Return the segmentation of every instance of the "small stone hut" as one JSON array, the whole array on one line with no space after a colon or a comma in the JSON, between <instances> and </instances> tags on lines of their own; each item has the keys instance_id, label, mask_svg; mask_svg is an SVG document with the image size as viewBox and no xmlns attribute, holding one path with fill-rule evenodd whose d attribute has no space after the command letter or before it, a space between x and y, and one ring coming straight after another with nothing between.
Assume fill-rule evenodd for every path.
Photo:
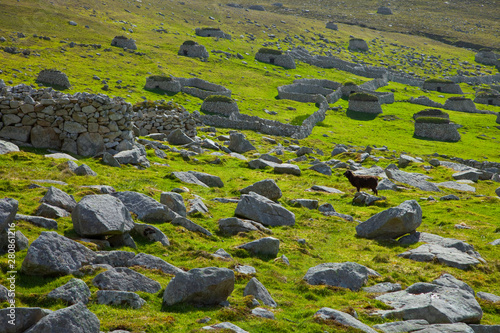
<instances>
[{"instance_id":1,"label":"small stone hut","mask_svg":"<svg viewBox=\"0 0 500 333\"><path fill-rule=\"evenodd\" d=\"M499 64L500 55L493 53L495 52L489 51L481 51L475 54L475 61L482 64L487 65L492 65L494 66Z\"/></svg>"},{"instance_id":2,"label":"small stone hut","mask_svg":"<svg viewBox=\"0 0 500 333\"><path fill-rule=\"evenodd\" d=\"M337 23L336 25L333 21L330 21L326 23L326 28L329 29L337 31L338 29Z\"/></svg>"},{"instance_id":3,"label":"small stone hut","mask_svg":"<svg viewBox=\"0 0 500 333\"><path fill-rule=\"evenodd\" d=\"M358 38L353 38L349 40L349 44L348 49L351 51L368 51L369 49L367 44L365 40Z\"/></svg>"},{"instance_id":4,"label":"small stone hut","mask_svg":"<svg viewBox=\"0 0 500 333\"><path fill-rule=\"evenodd\" d=\"M350 95L349 98L349 107L348 105L349 110L358 112L378 114L382 113L382 109L380 105L378 97L374 95L362 92L358 92Z\"/></svg>"},{"instance_id":5,"label":"small stone hut","mask_svg":"<svg viewBox=\"0 0 500 333\"><path fill-rule=\"evenodd\" d=\"M126 49L135 50L137 50L137 47L135 43L135 40L128 38L124 36L115 36L112 41L110 46L114 46Z\"/></svg>"},{"instance_id":6,"label":"small stone hut","mask_svg":"<svg viewBox=\"0 0 500 333\"><path fill-rule=\"evenodd\" d=\"M453 82L453 81L445 79L428 79L424 81L423 88L425 90L437 91L438 92L456 94L463 94L463 93L459 85L459 84Z\"/></svg>"},{"instance_id":7,"label":"small stone hut","mask_svg":"<svg viewBox=\"0 0 500 333\"><path fill-rule=\"evenodd\" d=\"M205 27L207 28L196 28L194 33L198 36L203 37L216 37L231 40L231 35L224 33L221 29L217 28Z\"/></svg>"},{"instance_id":8,"label":"small stone hut","mask_svg":"<svg viewBox=\"0 0 500 333\"><path fill-rule=\"evenodd\" d=\"M199 58L205 59L209 57L209 54L205 47L206 46L201 45L196 42L192 41L185 41L180 47L178 54L178 55L190 57Z\"/></svg>"},{"instance_id":9,"label":"small stone hut","mask_svg":"<svg viewBox=\"0 0 500 333\"><path fill-rule=\"evenodd\" d=\"M427 109L412 115L415 120L415 127L414 136L441 141L458 142L461 138L461 137L457 130L458 125L451 123L450 122L448 114L438 109Z\"/></svg>"},{"instance_id":10,"label":"small stone hut","mask_svg":"<svg viewBox=\"0 0 500 333\"><path fill-rule=\"evenodd\" d=\"M165 91L176 93L181 91L181 85L179 81L175 80L170 76L158 75L154 75L147 78L146 81L145 89L153 90L154 89L159 89Z\"/></svg>"},{"instance_id":11,"label":"small stone hut","mask_svg":"<svg viewBox=\"0 0 500 333\"><path fill-rule=\"evenodd\" d=\"M500 106L500 94L493 90L490 92L481 92L477 93L475 98L474 101L475 103L491 105Z\"/></svg>"},{"instance_id":12,"label":"small stone hut","mask_svg":"<svg viewBox=\"0 0 500 333\"><path fill-rule=\"evenodd\" d=\"M388 7L382 6L378 8L377 13L377 14L386 15L392 15L393 13L391 9Z\"/></svg>"},{"instance_id":13,"label":"small stone hut","mask_svg":"<svg viewBox=\"0 0 500 333\"><path fill-rule=\"evenodd\" d=\"M349 82L344 82L343 86L341 88L342 95L343 97L347 97L352 94L358 92L360 92L362 89L357 85L353 82L347 81Z\"/></svg>"},{"instance_id":14,"label":"small stone hut","mask_svg":"<svg viewBox=\"0 0 500 333\"><path fill-rule=\"evenodd\" d=\"M69 80L66 74L58 70L52 69L43 69L38 75L36 81L49 86L53 86L59 88L67 89L71 87Z\"/></svg>"},{"instance_id":15,"label":"small stone hut","mask_svg":"<svg viewBox=\"0 0 500 333\"><path fill-rule=\"evenodd\" d=\"M450 97L445 101L444 108L448 110L458 111L465 112L471 112L473 113L477 111L477 109L474 103L471 99L463 97Z\"/></svg>"},{"instance_id":16,"label":"small stone hut","mask_svg":"<svg viewBox=\"0 0 500 333\"><path fill-rule=\"evenodd\" d=\"M290 55L281 53L282 51L271 49L266 48L262 48L255 54L255 59L259 61L283 67L287 69L295 69L296 67L294 59Z\"/></svg>"},{"instance_id":17,"label":"small stone hut","mask_svg":"<svg viewBox=\"0 0 500 333\"><path fill-rule=\"evenodd\" d=\"M212 95L205 98L200 110L205 113L221 115L227 117L234 113L239 113L238 105L234 100L226 96L216 95Z\"/></svg>"}]
</instances>

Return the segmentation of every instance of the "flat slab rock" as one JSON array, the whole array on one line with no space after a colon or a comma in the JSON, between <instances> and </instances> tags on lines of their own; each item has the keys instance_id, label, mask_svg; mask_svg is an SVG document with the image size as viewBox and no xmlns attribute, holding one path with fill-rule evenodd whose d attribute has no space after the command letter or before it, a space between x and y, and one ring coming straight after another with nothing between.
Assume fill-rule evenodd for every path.
<instances>
[{"instance_id":1,"label":"flat slab rock","mask_svg":"<svg viewBox=\"0 0 500 333\"><path fill-rule=\"evenodd\" d=\"M403 288L401 286L399 283L395 283L385 282L384 283L380 283L370 287L366 287L362 289L366 292L373 293L385 293L399 291Z\"/></svg>"},{"instance_id":2,"label":"flat slab rock","mask_svg":"<svg viewBox=\"0 0 500 333\"><path fill-rule=\"evenodd\" d=\"M177 216L171 209L152 198L144 194L131 191L125 191L121 192L116 192L111 194L120 200L130 212L136 214L139 220L150 223L159 223L171 221Z\"/></svg>"},{"instance_id":3,"label":"flat slab rock","mask_svg":"<svg viewBox=\"0 0 500 333\"><path fill-rule=\"evenodd\" d=\"M476 188L467 184L460 183L453 181L446 181L448 182L435 183L433 183L439 187L442 187L455 190L467 192L476 192Z\"/></svg>"},{"instance_id":4,"label":"flat slab rock","mask_svg":"<svg viewBox=\"0 0 500 333\"><path fill-rule=\"evenodd\" d=\"M389 323L377 325L373 327L385 333L404 333L408 332L423 333L477 333L471 326L481 326L479 325L468 325L464 323L442 324L433 324L431 325L424 320L410 320L406 321L400 321Z\"/></svg>"},{"instance_id":5,"label":"flat slab rock","mask_svg":"<svg viewBox=\"0 0 500 333\"><path fill-rule=\"evenodd\" d=\"M137 291L141 291L149 293L156 293L161 289L161 285L157 282L143 275L128 268L122 267L118 267L99 274L93 279L92 283L101 290L114 290L129 291L133 292Z\"/></svg>"},{"instance_id":6,"label":"flat slab rock","mask_svg":"<svg viewBox=\"0 0 500 333\"><path fill-rule=\"evenodd\" d=\"M265 197L254 192L250 192L249 194L243 194L235 210L235 215L243 217L260 223L266 226L282 226L284 225L291 226L295 224L295 215L284 207Z\"/></svg>"},{"instance_id":7,"label":"flat slab rock","mask_svg":"<svg viewBox=\"0 0 500 333\"><path fill-rule=\"evenodd\" d=\"M322 307L319 311L316 312L315 317L320 318L324 320L331 320L336 322L341 325L355 328L363 332L370 333L378 333L374 329L363 323L352 316L346 313L326 307Z\"/></svg>"},{"instance_id":8,"label":"flat slab rock","mask_svg":"<svg viewBox=\"0 0 500 333\"><path fill-rule=\"evenodd\" d=\"M373 270L362 265L352 262L344 262L342 263L324 263L316 266L309 269L304 277L304 280L311 285L327 285L350 289L351 290L356 291L360 290L367 281L370 276L380 276L380 274Z\"/></svg>"},{"instance_id":9,"label":"flat slab rock","mask_svg":"<svg viewBox=\"0 0 500 333\"><path fill-rule=\"evenodd\" d=\"M279 250L280 241L278 239L271 237L264 237L264 238L240 245L238 247L246 250L254 254L267 256L276 257Z\"/></svg>"},{"instance_id":10,"label":"flat slab rock","mask_svg":"<svg viewBox=\"0 0 500 333\"><path fill-rule=\"evenodd\" d=\"M310 190L315 191L320 191L330 193L338 194L342 194L345 193L337 189L330 187L317 185L313 185Z\"/></svg>"},{"instance_id":11,"label":"flat slab rock","mask_svg":"<svg viewBox=\"0 0 500 333\"><path fill-rule=\"evenodd\" d=\"M249 333L248 331L244 330L237 326L229 322L223 322L221 323L220 323L208 326L205 326L201 329L208 330L218 330L216 331L223 330L227 330L231 332L238 333Z\"/></svg>"},{"instance_id":12,"label":"flat slab rock","mask_svg":"<svg viewBox=\"0 0 500 333\"><path fill-rule=\"evenodd\" d=\"M397 181L406 184L410 185L424 191L440 192L440 189L434 184L428 181L429 177L422 174L414 173L410 173L402 171L395 169L386 169L386 173L389 179Z\"/></svg>"},{"instance_id":13,"label":"flat slab rock","mask_svg":"<svg viewBox=\"0 0 500 333\"><path fill-rule=\"evenodd\" d=\"M48 298L57 299L61 299L71 304L75 304L79 302L84 302L82 303L87 304L91 296L90 290L84 281L76 278L72 278L72 279L62 286L55 289L50 292L47 296Z\"/></svg>"},{"instance_id":14,"label":"flat slab rock","mask_svg":"<svg viewBox=\"0 0 500 333\"><path fill-rule=\"evenodd\" d=\"M435 244L424 244L419 247L405 252L398 255L400 257L422 262L430 262L437 261L448 266L458 268L464 270L468 269L472 266L479 264L480 261L469 255L454 248L445 247Z\"/></svg>"}]
</instances>

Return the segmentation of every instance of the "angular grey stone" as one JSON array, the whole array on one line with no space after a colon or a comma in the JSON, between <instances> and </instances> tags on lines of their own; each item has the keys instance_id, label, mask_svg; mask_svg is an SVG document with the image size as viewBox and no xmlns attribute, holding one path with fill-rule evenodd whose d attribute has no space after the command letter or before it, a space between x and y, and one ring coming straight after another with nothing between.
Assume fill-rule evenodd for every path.
<instances>
[{"instance_id":1,"label":"angular grey stone","mask_svg":"<svg viewBox=\"0 0 500 333\"><path fill-rule=\"evenodd\" d=\"M0 285L0 302L3 302L8 300L9 298L8 293L9 295L9 291L5 286L1 285Z\"/></svg>"},{"instance_id":2,"label":"angular grey stone","mask_svg":"<svg viewBox=\"0 0 500 333\"><path fill-rule=\"evenodd\" d=\"M279 250L280 241L278 239L271 237L267 237L247 243L243 244L237 247L246 250L254 254L258 254L267 256L276 257Z\"/></svg>"},{"instance_id":3,"label":"angular grey stone","mask_svg":"<svg viewBox=\"0 0 500 333\"><path fill-rule=\"evenodd\" d=\"M342 263L323 263L309 269L304 277L304 280L311 285L326 285L347 288L354 291L358 291L367 281L369 276L380 276L380 274L375 271L364 266L353 262L344 262Z\"/></svg>"},{"instance_id":4,"label":"angular grey stone","mask_svg":"<svg viewBox=\"0 0 500 333\"><path fill-rule=\"evenodd\" d=\"M31 126L4 126L4 127L0 129L0 138L3 138L8 140L17 141L25 143L29 141L29 138L31 130Z\"/></svg>"},{"instance_id":5,"label":"angular grey stone","mask_svg":"<svg viewBox=\"0 0 500 333\"><path fill-rule=\"evenodd\" d=\"M178 171L180 172L172 172L171 175L176 178L182 182L186 183L199 185L203 187L208 187L208 186L199 180L192 174L188 172L182 172Z\"/></svg>"},{"instance_id":6,"label":"angular grey stone","mask_svg":"<svg viewBox=\"0 0 500 333\"><path fill-rule=\"evenodd\" d=\"M77 332L100 333L100 322L96 315L89 311L83 303L78 303L69 307L54 311L45 316L32 327L24 333L28 333L64 332Z\"/></svg>"},{"instance_id":7,"label":"angular grey stone","mask_svg":"<svg viewBox=\"0 0 500 333\"><path fill-rule=\"evenodd\" d=\"M114 167L121 167L121 165L115 157L108 152L104 152L102 156L102 162L107 165Z\"/></svg>"},{"instance_id":8,"label":"angular grey stone","mask_svg":"<svg viewBox=\"0 0 500 333\"><path fill-rule=\"evenodd\" d=\"M10 318L9 314L11 310L10 308L0 309L0 332L5 333L19 333L24 332L34 325L44 317L51 313L52 311L47 309L37 308L39 307L27 308L29 307L23 308L18 307L13 309L15 313L14 325L8 322L13 318Z\"/></svg>"},{"instance_id":9,"label":"angular grey stone","mask_svg":"<svg viewBox=\"0 0 500 333\"><path fill-rule=\"evenodd\" d=\"M83 164L74 170L74 173L79 176L97 176L97 173L93 171L90 167L85 164Z\"/></svg>"},{"instance_id":10,"label":"angular grey stone","mask_svg":"<svg viewBox=\"0 0 500 333\"><path fill-rule=\"evenodd\" d=\"M252 231L261 231L269 234L273 232L267 228L266 228L261 224L257 222L249 220L245 220L239 219L235 217L220 219L218 222L220 231L226 234L233 235L243 232L244 233Z\"/></svg>"},{"instance_id":11,"label":"angular grey stone","mask_svg":"<svg viewBox=\"0 0 500 333\"><path fill-rule=\"evenodd\" d=\"M231 133L230 136L230 142L228 147L231 151L239 153L243 153L257 149L245 138L244 134L240 133Z\"/></svg>"},{"instance_id":12,"label":"angular grey stone","mask_svg":"<svg viewBox=\"0 0 500 333\"><path fill-rule=\"evenodd\" d=\"M160 203L154 199L144 194L131 191L126 191L122 192L116 192L111 194L120 200L125 206L127 210L137 215L137 218L142 221L154 223L159 223L172 221L177 215L166 206Z\"/></svg>"},{"instance_id":13,"label":"angular grey stone","mask_svg":"<svg viewBox=\"0 0 500 333\"><path fill-rule=\"evenodd\" d=\"M290 174L299 176L301 175L301 171L299 167L297 165L293 164L289 164L283 163L284 164L279 164L275 165L273 169L275 173L280 174Z\"/></svg>"},{"instance_id":14,"label":"angular grey stone","mask_svg":"<svg viewBox=\"0 0 500 333\"><path fill-rule=\"evenodd\" d=\"M18 152L20 151L18 146L10 142L2 140L0 140L0 155L3 155L12 152Z\"/></svg>"},{"instance_id":15,"label":"angular grey stone","mask_svg":"<svg viewBox=\"0 0 500 333\"><path fill-rule=\"evenodd\" d=\"M389 178L396 181L413 186L421 190L425 191L429 191L440 192L440 189L436 185L432 183L427 181L428 177L424 175L416 173L410 173L402 171L395 169L390 169L386 168L386 173Z\"/></svg>"},{"instance_id":16,"label":"angular grey stone","mask_svg":"<svg viewBox=\"0 0 500 333\"><path fill-rule=\"evenodd\" d=\"M175 275L180 272L184 271L180 269L158 257L151 255L143 253L139 253L132 259L128 261L128 266L140 266L149 269L156 269L160 270L165 273Z\"/></svg>"},{"instance_id":17,"label":"angular grey stone","mask_svg":"<svg viewBox=\"0 0 500 333\"><path fill-rule=\"evenodd\" d=\"M458 333L456 332L463 333L474 333L474 330L466 324L464 323L455 323L451 324L435 324L431 325L417 332L422 333Z\"/></svg>"},{"instance_id":18,"label":"angular grey stone","mask_svg":"<svg viewBox=\"0 0 500 333\"><path fill-rule=\"evenodd\" d=\"M371 217L366 221L361 223L356 226L356 230L357 236L365 238L396 238L408 233L415 231L419 227L422 222L422 211L420 205L414 200L408 200L396 207L390 208L379 213Z\"/></svg>"},{"instance_id":19,"label":"angular grey stone","mask_svg":"<svg viewBox=\"0 0 500 333\"><path fill-rule=\"evenodd\" d=\"M296 207L304 207L312 210L317 209L318 209L319 204L317 200L307 199L292 199L291 201L290 199L290 204Z\"/></svg>"},{"instance_id":20,"label":"angular grey stone","mask_svg":"<svg viewBox=\"0 0 500 333\"><path fill-rule=\"evenodd\" d=\"M330 193L341 194L345 193L337 189L330 187L317 185L313 185L311 188L312 191L320 191Z\"/></svg>"},{"instance_id":21,"label":"angular grey stone","mask_svg":"<svg viewBox=\"0 0 500 333\"><path fill-rule=\"evenodd\" d=\"M223 259L232 259L232 256L227 252L223 249L221 248L217 250L213 255L215 257Z\"/></svg>"},{"instance_id":22,"label":"angular grey stone","mask_svg":"<svg viewBox=\"0 0 500 333\"><path fill-rule=\"evenodd\" d=\"M456 180L470 180L476 182L478 181L481 174L480 172L472 169L471 169L463 171L459 172L458 172L452 175L452 177Z\"/></svg>"},{"instance_id":23,"label":"angular grey stone","mask_svg":"<svg viewBox=\"0 0 500 333\"><path fill-rule=\"evenodd\" d=\"M110 194L116 192L116 191L112 186L104 185L90 185L86 186L81 186L84 188L88 188L96 190L100 193L103 194Z\"/></svg>"},{"instance_id":24,"label":"angular grey stone","mask_svg":"<svg viewBox=\"0 0 500 333\"><path fill-rule=\"evenodd\" d=\"M411 163L423 163L423 161L408 155L402 154L401 154L398 161L398 167L400 168L404 168L410 164Z\"/></svg>"},{"instance_id":25,"label":"angular grey stone","mask_svg":"<svg viewBox=\"0 0 500 333\"><path fill-rule=\"evenodd\" d=\"M14 234L14 251L19 252L17 251L21 251L25 249L29 246L29 241L25 235L19 230L17 230ZM0 253L2 252L7 253L9 250L9 246L12 244L7 231L1 231L0 234Z\"/></svg>"},{"instance_id":26,"label":"angular grey stone","mask_svg":"<svg viewBox=\"0 0 500 333\"><path fill-rule=\"evenodd\" d=\"M249 333L249 332L244 330L237 326L229 322L224 322L216 324L209 326L205 326L201 329L208 330L218 330L216 331L223 330L228 331L236 333Z\"/></svg>"},{"instance_id":27,"label":"angular grey stone","mask_svg":"<svg viewBox=\"0 0 500 333\"><path fill-rule=\"evenodd\" d=\"M419 331L429 326L429 323L425 320L420 319L416 320L399 321L386 323L382 324L374 325L373 328L380 330L385 333L403 333L410 332Z\"/></svg>"},{"instance_id":28,"label":"angular grey stone","mask_svg":"<svg viewBox=\"0 0 500 333\"><path fill-rule=\"evenodd\" d=\"M133 229L134 223L128 210L120 199L114 197L108 194L102 195L87 195L81 199L71 214L74 229L77 234L84 236L97 236L121 234L128 232Z\"/></svg>"},{"instance_id":29,"label":"angular grey stone","mask_svg":"<svg viewBox=\"0 0 500 333\"><path fill-rule=\"evenodd\" d=\"M50 186L48 190L42 199L40 199L40 202L44 203L61 208L71 213L77 204L73 196L69 195L65 192L55 187Z\"/></svg>"},{"instance_id":30,"label":"angular grey stone","mask_svg":"<svg viewBox=\"0 0 500 333\"><path fill-rule=\"evenodd\" d=\"M138 309L142 307L146 302L146 301L137 294L133 292L122 291L108 290L98 290L97 293L97 303L107 305L126 305L134 309Z\"/></svg>"},{"instance_id":31,"label":"angular grey stone","mask_svg":"<svg viewBox=\"0 0 500 333\"><path fill-rule=\"evenodd\" d=\"M136 147L130 150L125 150L118 153L113 156L118 163L123 164L141 165L143 164L147 166L149 162L143 153L139 148Z\"/></svg>"},{"instance_id":32,"label":"angular grey stone","mask_svg":"<svg viewBox=\"0 0 500 333\"><path fill-rule=\"evenodd\" d=\"M194 140L187 136L183 131L179 129L175 129L168 135L167 140L170 144L175 145L183 145L187 144L195 142L194 141Z\"/></svg>"},{"instance_id":33,"label":"angular grey stone","mask_svg":"<svg viewBox=\"0 0 500 333\"><path fill-rule=\"evenodd\" d=\"M301 156L308 154L313 154L314 152L314 150L312 148L308 147L301 147L296 151L296 155L300 157Z\"/></svg>"},{"instance_id":34,"label":"angular grey stone","mask_svg":"<svg viewBox=\"0 0 500 333\"><path fill-rule=\"evenodd\" d=\"M211 175L207 173L193 171L189 171L187 172L193 175L200 181L209 187L223 187L224 185L222 180L217 176Z\"/></svg>"},{"instance_id":35,"label":"angular grey stone","mask_svg":"<svg viewBox=\"0 0 500 333\"><path fill-rule=\"evenodd\" d=\"M255 274L256 274L256 270L254 267L245 265L238 265L234 267L235 271L239 273L248 275ZM246 296L245 294L244 296Z\"/></svg>"},{"instance_id":36,"label":"angular grey stone","mask_svg":"<svg viewBox=\"0 0 500 333\"><path fill-rule=\"evenodd\" d=\"M202 199L198 197L198 198L188 200L190 207L190 208L187 214L190 215L197 214L195 213L207 214L209 211L205 204L203 203Z\"/></svg>"},{"instance_id":37,"label":"angular grey stone","mask_svg":"<svg viewBox=\"0 0 500 333\"><path fill-rule=\"evenodd\" d=\"M270 311L266 309L259 307L252 309L251 314L252 312L252 315L263 318L270 319L274 320L275 318L274 314Z\"/></svg>"},{"instance_id":38,"label":"angular grey stone","mask_svg":"<svg viewBox=\"0 0 500 333\"><path fill-rule=\"evenodd\" d=\"M383 282L385 283L380 283L370 287L365 287L362 289L366 292L373 293L383 293L399 291L402 289L401 285L397 283Z\"/></svg>"},{"instance_id":39,"label":"angular grey stone","mask_svg":"<svg viewBox=\"0 0 500 333\"><path fill-rule=\"evenodd\" d=\"M179 225L187 229L188 230L195 232L199 232L208 236L212 236L212 233L206 229L186 218L181 216L177 216L171 223L174 225Z\"/></svg>"},{"instance_id":40,"label":"angular grey stone","mask_svg":"<svg viewBox=\"0 0 500 333\"><path fill-rule=\"evenodd\" d=\"M452 194L450 194L439 198L439 200L444 201L456 200L460 200L461 199L457 196Z\"/></svg>"},{"instance_id":41,"label":"angular grey stone","mask_svg":"<svg viewBox=\"0 0 500 333\"><path fill-rule=\"evenodd\" d=\"M64 300L70 304L75 304L79 302L84 302L82 303L87 304L91 296L90 290L84 281L76 278L73 278L65 284L51 291L47 296L48 298Z\"/></svg>"},{"instance_id":42,"label":"angular grey stone","mask_svg":"<svg viewBox=\"0 0 500 333\"><path fill-rule=\"evenodd\" d=\"M259 159L272 162L278 164L282 164L283 162L282 160L272 155L268 154L261 154L259 157Z\"/></svg>"},{"instance_id":43,"label":"angular grey stone","mask_svg":"<svg viewBox=\"0 0 500 333\"><path fill-rule=\"evenodd\" d=\"M116 251L101 251L97 253L97 255L93 261L92 264L108 265L112 267L129 267L129 261L133 259L137 255L133 252L125 251L114 250Z\"/></svg>"},{"instance_id":44,"label":"angular grey stone","mask_svg":"<svg viewBox=\"0 0 500 333\"><path fill-rule=\"evenodd\" d=\"M356 192L352 201L354 205L355 204L359 204L367 206L371 205L377 201L383 200L386 198L384 197L378 197L365 192Z\"/></svg>"},{"instance_id":45,"label":"angular grey stone","mask_svg":"<svg viewBox=\"0 0 500 333\"><path fill-rule=\"evenodd\" d=\"M233 270L225 268L208 267L204 268L196 268L186 272L180 272L170 281L165 290L163 297L163 305L170 306L179 303L189 303L197 305L217 305L227 299L234 289L235 278Z\"/></svg>"},{"instance_id":46,"label":"angular grey stone","mask_svg":"<svg viewBox=\"0 0 500 333\"><path fill-rule=\"evenodd\" d=\"M249 194L243 194L235 210L235 215L259 222L267 226L295 225L295 215L280 205L265 197L251 191Z\"/></svg>"},{"instance_id":47,"label":"angular grey stone","mask_svg":"<svg viewBox=\"0 0 500 333\"><path fill-rule=\"evenodd\" d=\"M167 206L170 209L176 213L184 217L186 217L187 212L186 209L183 198L179 193L171 192L162 192L160 198L160 203Z\"/></svg>"},{"instance_id":48,"label":"angular grey stone","mask_svg":"<svg viewBox=\"0 0 500 333\"><path fill-rule=\"evenodd\" d=\"M496 333L500 332L500 325L484 325L472 324L468 326L473 329L473 333Z\"/></svg>"},{"instance_id":49,"label":"angular grey stone","mask_svg":"<svg viewBox=\"0 0 500 333\"><path fill-rule=\"evenodd\" d=\"M254 169L265 169L266 167L270 167L274 168L274 167L279 164L266 160L262 159L259 158L259 159L252 160L248 162L248 164L249 168Z\"/></svg>"},{"instance_id":50,"label":"angular grey stone","mask_svg":"<svg viewBox=\"0 0 500 333\"><path fill-rule=\"evenodd\" d=\"M250 192L254 192L271 200L275 201L282 197L282 193L281 190L273 179L264 179L242 189L240 191L241 194L249 194Z\"/></svg>"},{"instance_id":51,"label":"angular grey stone","mask_svg":"<svg viewBox=\"0 0 500 333\"><path fill-rule=\"evenodd\" d=\"M439 278L432 281L432 285L433 284L450 288L457 288L470 293L473 295L475 295L474 291L469 285L462 281L457 279L453 276L451 274L445 273L439 277Z\"/></svg>"},{"instance_id":52,"label":"angular grey stone","mask_svg":"<svg viewBox=\"0 0 500 333\"><path fill-rule=\"evenodd\" d=\"M338 323L343 326L352 327L364 332L369 333L376 333L376 331L367 325L358 320L352 316L346 313L329 308L324 307L315 313L315 318L320 318L326 320L332 320Z\"/></svg>"},{"instance_id":53,"label":"angular grey stone","mask_svg":"<svg viewBox=\"0 0 500 333\"><path fill-rule=\"evenodd\" d=\"M19 204L17 200L10 198L4 198L0 199L0 232L9 227L10 224L14 222L16 214L18 210L18 206Z\"/></svg>"},{"instance_id":54,"label":"angular grey stone","mask_svg":"<svg viewBox=\"0 0 500 333\"><path fill-rule=\"evenodd\" d=\"M124 233L122 234L113 235L107 238L108 243L109 242L110 246L114 248L125 247L129 247L137 250L137 246L135 242L129 233Z\"/></svg>"},{"instance_id":55,"label":"angular grey stone","mask_svg":"<svg viewBox=\"0 0 500 333\"><path fill-rule=\"evenodd\" d=\"M332 175L332 171L330 166L327 164L322 162L320 163L315 164L309 168L309 170L313 170L320 173L325 175L330 176Z\"/></svg>"},{"instance_id":56,"label":"angular grey stone","mask_svg":"<svg viewBox=\"0 0 500 333\"><path fill-rule=\"evenodd\" d=\"M394 308L393 310L383 310L378 312L385 317L391 317L404 320L423 319L431 324L442 323L454 323L458 322L473 323L478 323L482 317L482 311L474 296L470 292L464 291L458 288L450 288L433 284L425 283L416 283L405 290L381 295L375 298Z\"/></svg>"},{"instance_id":57,"label":"angular grey stone","mask_svg":"<svg viewBox=\"0 0 500 333\"><path fill-rule=\"evenodd\" d=\"M27 275L67 275L79 270L82 266L93 261L96 256L94 252L79 243L60 235L55 232L46 232L44 231L30 246L22 265L21 271Z\"/></svg>"},{"instance_id":58,"label":"angular grey stone","mask_svg":"<svg viewBox=\"0 0 500 333\"><path fill-rule=\"evenodd\" d=\"M135 234L137 234L147 239L152 242L156 242L156 241L160 242L163 246L170 246L170 243L168 238L161 230L154 226L146 224L134 223L134 227L132 231L131 232Z\"/></svg>"},{"instance_id":59,"label":"angular grey stone","mask_svg":"<svg viewBox=\"0 0 500 333\"><path fill-rule=\"evenodd\" d=\"M500 187L495 190L495 194L499 197L500 197Z\"/></svg>"},{"instance_id":60,"label":"angular grey stone","mask_svg":"<svg viewBox=\"0 0 500 333\"><path fill-rule=\"evenodd\" d=\"M329 203L326 203L318 207L318 210L324 214L326 213L327 214L336 212L333 206Z\"/></svg>"},{"instance_id":61,"label":"angular grey stone","mask_svg":"<svg viewBox=\"0 0 500 333\"><path fill-rule=\"evenodd\" d=\"M484 292L478 292L477 295L477 297L483 300L484 300L495 303L498 302L500 302L500 296L495 295L490 293Z\"/></svg>"},{"instance_id":62,"label":"angular grey stone","mask_svg":"<svg viewBox=\"0 0 500 333\"><path fill-rule=\"evenodd\" d=\"M432 262L437 261L446 265L464 270L468 269L472 266L479 264L480 261L468 254L453 248L445 247L435 244L424 244L419 247L400 254L398 256L409 259L422 262Z\"/></svg>"},{"instance_id":63,"label":"angular grey stone","mask_svg":"<svg viewBox=\"0 0 500 333\"><path fill-rule=\"evenodd\" d=\"M97 287L101 290L114 290L129 291L133 292L137 291L141 291L149 293L156 293L161 289L161 285L157 282L143 275L128 268L122 267L118 267L98 274L92 281L93 285Z\"/></svg>"},{"instance_id":64,"label":"angular grey stone","mask_svg":"<svg viewBox=\"0 0 500 333\"><path fill-rule=\"evenodd\" d=\"M332 157L342 153L344 153L348 151L345 147L341 146L336 146L332 151L331 155Z\"/></svg>"},{"instance_id":65,"label":"angular grey stone","mask_svg":"<svg viewBox=\"0 0 500 333\"><path fill-rule=\"evenodd\" d=\"M70 212L69 212L64 209L44 203L42 203L37 209L35 213L36 215L54 219L55 218L66 217L71 215Z\"/></svg>"},{"instance_id":66,"label":"angular grey stone","mask_svg":"<svg viewBox=\"0 0 500 333\"><path fill-rule=\"evenodd\" d=\"M456 190L461 191L472 192L476 192L476 188L475 188L472 186L467 184L463 184L452 181L446 181L448 182L435 183L433 183L439 187L442 187Z\"/></svg>"},{"instance_id":67,"label":"angular grey stone","mask_svg":"<svg viewBox=\"0 0 500 333\"><path fill-rule=\"evenodd\" d=\"M253 277L247 284L244 290L244 296L253 295L256 299L261 301L265 305L272 307L276 307L277 305L268 291L264 286L257 278Z\"/></svg>"}]
</instances>

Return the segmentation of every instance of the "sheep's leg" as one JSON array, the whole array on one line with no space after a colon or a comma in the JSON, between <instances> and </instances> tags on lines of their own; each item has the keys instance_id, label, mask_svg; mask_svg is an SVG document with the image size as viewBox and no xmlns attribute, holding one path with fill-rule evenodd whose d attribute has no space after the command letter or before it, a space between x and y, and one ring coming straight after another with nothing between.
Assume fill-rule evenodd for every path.
<instances>
[{"instance_id":1,"label":"sheep's leg","mask_svg":"<svg viewBox=\"0 0 500 333\"><path fill-rule=\"evenodd\" d=\"M376 196L377 194L378 196L378 192L375 186L373 189L372 187L372 189Z\"/></svg>"},{"instance_id":2,"label":"sheep's leg","mask_svg":"<svg viewBox=\"0 0 500 333\"><path fill-rule=\"evenodd\" d=\"M357 187L357 192L360 192L360 187L357 186L356 189Z\"/></svg>"}]
</instances>

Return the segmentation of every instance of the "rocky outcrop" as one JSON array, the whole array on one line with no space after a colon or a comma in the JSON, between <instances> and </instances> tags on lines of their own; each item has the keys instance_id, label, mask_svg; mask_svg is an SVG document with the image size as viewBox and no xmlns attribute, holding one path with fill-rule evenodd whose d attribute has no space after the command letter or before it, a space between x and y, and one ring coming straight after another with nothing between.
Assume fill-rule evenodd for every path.
<instances>
[{"instance_id":1,"label":"rocky outcrop","mask_svg":"<svg viewBox=\"0 0 500 333\"><path fill-rule=\"evenodd\" d=\"M352 262L344 262L342 263L326 263L318 265L309 269L304 277L304 280L311 285L326 285L351 289L349 290L358 291L365 284L370 276L381 276L376 271L359 264Z\"/></svg>"}]
</instances>

